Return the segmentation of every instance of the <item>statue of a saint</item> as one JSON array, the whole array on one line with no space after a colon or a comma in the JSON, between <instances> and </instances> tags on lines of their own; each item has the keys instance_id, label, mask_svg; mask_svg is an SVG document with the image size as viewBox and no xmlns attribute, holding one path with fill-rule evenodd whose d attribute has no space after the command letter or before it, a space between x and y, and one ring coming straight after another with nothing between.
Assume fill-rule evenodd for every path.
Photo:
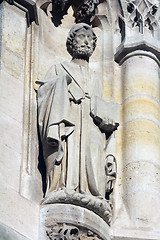
<instances>
[{"instance_id":1,"label":"statue of a saint","mask_svg":"<svg viewBox=\"0 0 160 240\"><path fill-rule=\"evenodd\" d=\"M72 57L71 62L58 65L51 68L43 81L39 82L41 85L38 91L38 120L43 150L44 158L46 166L47 188L46 196L52 191L64 188L69 190L73 190L79 193L88 193L94 196L101 196L105 198L106 190L106 175L105 170L106 146L107 144L106 135L111 135L117 129L118 124L111 120L108 105L103 99L103 95L101 81L96 75L94 71L89 68L89 59L93 52L96 46L96 36L92 29L88 24L80 23L73 26L70 30L66 45L68 51Z\"/></svg>"}]
</instances>

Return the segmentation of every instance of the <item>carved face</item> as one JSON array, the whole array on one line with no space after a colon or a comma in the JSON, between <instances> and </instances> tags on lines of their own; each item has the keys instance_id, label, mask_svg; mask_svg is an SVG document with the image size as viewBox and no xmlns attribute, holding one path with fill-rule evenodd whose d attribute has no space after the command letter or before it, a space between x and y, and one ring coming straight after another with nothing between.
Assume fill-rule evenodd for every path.
<instances>
[{"instance_id":1,"label":"carved face","mask_svg":"<svg viewBox=\"0 0 160 240\"><path fill-rule=\"evenodd\" d=\"M73 40L73 57L76 58L80 58L84 59L91 56L94 50L94 46L93 34L91 30L82 28L78 31L77 31L75 36Z\"/></svg>"}]
</instances>

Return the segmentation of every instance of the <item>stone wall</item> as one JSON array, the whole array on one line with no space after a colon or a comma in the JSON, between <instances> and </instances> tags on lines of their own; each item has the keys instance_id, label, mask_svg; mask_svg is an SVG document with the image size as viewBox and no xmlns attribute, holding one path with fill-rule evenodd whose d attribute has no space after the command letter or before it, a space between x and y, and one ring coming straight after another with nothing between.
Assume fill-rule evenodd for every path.
<instances>
[{"instance_id":1,"label":"stone wall","mask_svg":"<svg viewBox=\"0 0 160 240\"><path fill-rule=\"evenodd\" d=\"M1 181L0 192L1 197L0 210L0 216L1 230L0 239L38 239L38 228L39 222L38 218L39 214L39 203L41 198L37 196L41 190L40 184L40 175L37 169L38 162L37 153L37 146L36 142L32 146L34 154L36 158L32 155L32 166L34 165L34 173L28 169L25 165L31 165L30 163L24 163L29 161L28 154L30 154L29 147L28 133L29 131L29 124L31 111L30 106L31 98L29 99L31 87L30 72L30 45L29 41L31 29L27 28L26 12L14 5L10 5L6 2L0 3L0 34L1 38L0 43L0 117L0 128L1 170L0 177ZM30 186L33 190L26 194L23 192L27 191L25 184L25 177L32 178L32 184ZM37 136L36 123L36 108L32 105L34 112L35 125L32 120L32 127L35 126L34 132L32 135ZM33 196L35 191L37 192L36 197Z\"/></svg>"}]
</instances>

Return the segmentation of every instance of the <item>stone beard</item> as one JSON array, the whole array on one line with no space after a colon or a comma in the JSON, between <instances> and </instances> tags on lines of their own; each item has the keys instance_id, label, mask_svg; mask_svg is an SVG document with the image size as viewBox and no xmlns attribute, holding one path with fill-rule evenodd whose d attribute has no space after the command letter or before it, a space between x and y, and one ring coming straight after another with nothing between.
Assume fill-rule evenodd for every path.
<instances>
[{"instance_id":1,"label":"stone beard","mask_svg":"<svg viewBox=\"0 0 160 240\"><path fill-rule=\"evenodd\" d=\"M101 81L92 70L88 67L89 58L92 54L96 46L96 36L90 26L84 23L80 23L73 26L69 33L66 45L68 51L72 57L71 63L63 63L53 67L49 70L38 91L38 117L39 127L43 149L43 153L46 166L47 189L46 193L46 197L53 193L64 189L82 194L88 194L92 196L97 196L105 199L107 185L106 174L105 170L106 164L106 134L110 134L117 129L117 124L110 122L107 113L107 105L103 98Z\"/></svg>"},{"instance_id":2,"label":"stone beard","mask_svg":"<svg viewBox=\"0 0 160 240\"><path fill-rule=\"evenodd\" d=\"M83 24L83 28L80 28L80 24L76 24L71 30L67 39L66 45L67 47L67 49L71 56L75 59L80 59L89 60L89 58L95 50L97 38L95 34L89 26ZM78 26L79 28L76 27Z\"/></svg>"}]
</instances>

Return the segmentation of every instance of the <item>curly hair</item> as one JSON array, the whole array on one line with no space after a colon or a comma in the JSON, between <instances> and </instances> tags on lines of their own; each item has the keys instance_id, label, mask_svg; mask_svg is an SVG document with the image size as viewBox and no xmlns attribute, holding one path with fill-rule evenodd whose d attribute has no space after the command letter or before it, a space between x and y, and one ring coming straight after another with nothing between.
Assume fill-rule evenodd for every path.
<instances>
[{"instance_id":1,"label":"curly hair","mask_svg":"<svg viewBox=\"0 0 160 240\"><path fill-rule=\"evenodd\" d=\"M66 43L67 50L72 57L74 53L73 43L74 37L75 37L77 32L82 29L84 28L86 30L90 30L92 32L93 36L93 51L94 51L96 46L97 38L94 32L93 31L92 27L87 24L83 23L77 23L79 24L75 24L71 29L68 35Z\"/></svg>"}]
</instances>

